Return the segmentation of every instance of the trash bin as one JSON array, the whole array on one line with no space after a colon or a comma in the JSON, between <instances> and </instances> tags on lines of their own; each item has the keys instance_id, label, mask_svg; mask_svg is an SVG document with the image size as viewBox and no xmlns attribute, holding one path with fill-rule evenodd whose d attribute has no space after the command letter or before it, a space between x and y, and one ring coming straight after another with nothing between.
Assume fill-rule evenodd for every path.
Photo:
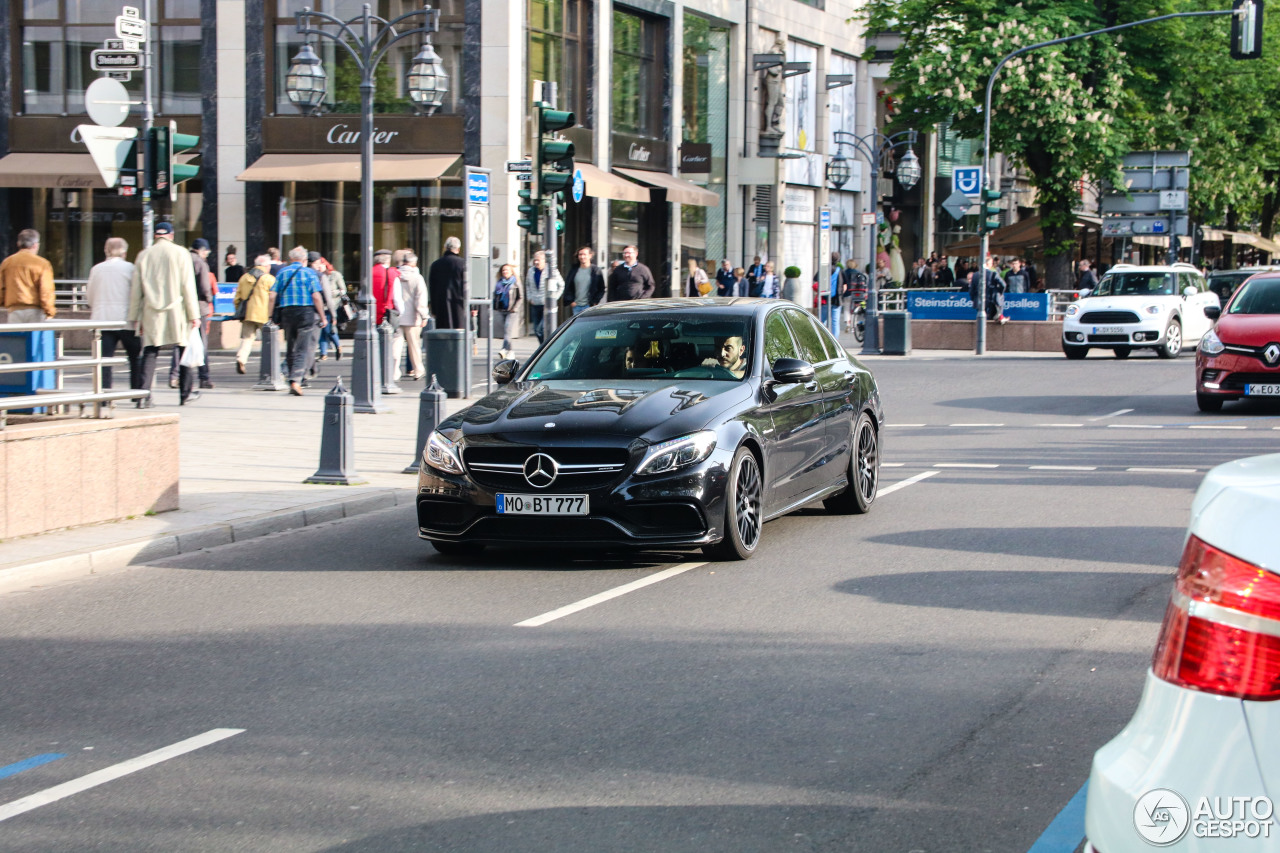
<instances>
[{"instance_id":1,"label":"trash bin","mask_svg":"<svg viewBox=\"0 0 1280 853\"><path fill-rule=\"evenodd\" d=\"M911 314L906 311L884 311L879 315L883 318L882 345L882 353L888 355L906 355L911 353Z\"/></svg>"},{"instance_id":2,"label":"trash bin","mask_svg":"<svg viewBox=\"0 0 1280 853\"><path fill-rule=\"evenodd\" d=\"M433 373L449 398L465 398L469 396L470 386L470 358L468 332L464 329L430 329L424 332L425 367L428 379Z\"/></svg>"},{"instance_id":3,"label":"trash bin","mask_svg":"<svg viewBox=\"0 0 1280 853\"><path fill-rule=\"evenodd\" d=\"M32 332L0 332L0 363L23 363L53 361L56 356L55 332L50 329ZM56 388L57 378L54 369L18 373L0 373L0 396L22 396L34 394L39 390ZM44 407L38 409L12 410L16 413L44 412Z\"/></svg>"}]
</instances>

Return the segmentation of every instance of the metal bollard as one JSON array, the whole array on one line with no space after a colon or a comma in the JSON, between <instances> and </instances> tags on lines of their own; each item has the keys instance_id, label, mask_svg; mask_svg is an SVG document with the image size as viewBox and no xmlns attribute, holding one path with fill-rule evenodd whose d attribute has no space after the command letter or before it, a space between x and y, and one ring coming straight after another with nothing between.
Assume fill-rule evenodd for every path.
<instances>
[{"instance_id":1,"label":"metal bollard","mask_svg":"<svg viewBox=\"0 0 1280 853\"><path fill-rule=\"evenodd\" d=\"M394 331L388 323L384 322L378 326L378 332L381 354L381 393L385 395L392 395L401 393L402 389L395 383L394 376L397 361L394 349Z\"/></svg>"},{"instance_id":2,"label":"metal bollard","mask_svg":"<svg viewBox=\"0 0 1280 853\"><path fill-rule=\"evenodd\" d=\"M412 463L403 470L404 474L419 474L421 459L430 435L445 417L445 403L447 396L443 388L439 385L436 376L432 373L429 385L419 395L420 403L416 445L417 453Z\"/></svg>"},{"instance_id":3,"label":"metal bollard","mask_svg":"<svg viewBox=\"0 0 1280 853\"><path fill-rule=\"evenodd\" d=\"M261 355L260 377L258 382L253 386L251 390L281 391L287 388L280 370L281 357L278 333L279 327L269 322L262 326L260 331Z\"/></svg>"},{"instance_id":4,"label":"metal bollard","mask_svg":"<svg viewBox=\"0 0 1280 853\"><path fill-rule=\"evenodd\" d=\"M325 398L324 416L319 469L303 483L312 484L360 485L366 483L352 469L354 452L352 415L354 407L354 397L345 389L340 376Z\"/></svg>"}]
</instances>

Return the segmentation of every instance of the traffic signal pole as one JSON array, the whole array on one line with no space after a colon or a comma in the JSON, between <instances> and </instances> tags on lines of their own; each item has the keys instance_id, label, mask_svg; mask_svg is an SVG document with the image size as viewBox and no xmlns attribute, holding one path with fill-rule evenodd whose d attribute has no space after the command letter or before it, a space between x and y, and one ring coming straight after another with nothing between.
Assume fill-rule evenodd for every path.
<instances>
[{"instance_id":1,"label":"traffic signal pole","mask_svg":"<svg viewBox=\"0 0 1280 853\"><path fill-rule=\"evenodd\" d=\"M983 149L983 200L991 186L991 119L993 88L998 73L1011 59L1034 50L1161 21L1182 18L1233 15L1236 19L1233 23L1233 36L1245 20L1257 29L1248 30L1248 38L1252 39L1261 29L1262 19L1261 6L1251 0L1237 0L1234 9L1175 13L1140 20L1025 46L1007 54L997 63L989 76L986 88L983 114L984 122ZM985 295L987 255L989 250L989 231L984 227L981 234L979 263L981 274L975 307L977 324L976 355L985 354L986 338ZM1255 52L1236 58L1256 58L1259 54Z\"/></svg>"},{"instance_id":2,"label":"traffic signal pole","mask_svg":"<svg viewBox=\"0 0 1280 853\"><path fill-rule=\"evenodd\" d=\"M153 94L154 44L152 24L154 17L155 0L144 0L144 14L147 37L143 43L143 102L142 130L137 143L137 149L143 162L139 171L141 176L147 175L154 165L151 161L153 153L147 143L151 139L154 123ZM142 200L143 248L150 247L154 240L154 213L151 202L151 191L146 179L139 180Z\"/></svg>"}]
</instances>

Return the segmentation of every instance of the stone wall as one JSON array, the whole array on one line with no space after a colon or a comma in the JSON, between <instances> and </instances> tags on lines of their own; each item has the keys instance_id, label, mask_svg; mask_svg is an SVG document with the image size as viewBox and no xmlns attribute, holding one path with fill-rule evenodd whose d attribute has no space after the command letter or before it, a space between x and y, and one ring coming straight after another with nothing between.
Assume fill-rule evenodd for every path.
<instances>
[{"instance_id":1,"label":"stone wall","mask_svg":"<svg viewBox=\"0 0 1280 853\"><path fill-rule=\"evenodd\" d=\"M140 412L107 419L44 419L12 424L0 431L0 539L177 509L179 504L179 417L175 414L154 415Z\"/></svg>"},{"instance_id":2,"label":"stone wall","mask_svg":"<svg viewBox=\"0 0 1280 853\"><path fill-rule=\"evenodd\" d=\"M986 333L986 350L991 351L1016 351L1061 352L1062 322L1010 322L1006 324L988 323ZM976 343L976 321L950 320L926 320L912 319L911 324L912 348L918 349L974 350Z\"/></svg>"}]
</instances>

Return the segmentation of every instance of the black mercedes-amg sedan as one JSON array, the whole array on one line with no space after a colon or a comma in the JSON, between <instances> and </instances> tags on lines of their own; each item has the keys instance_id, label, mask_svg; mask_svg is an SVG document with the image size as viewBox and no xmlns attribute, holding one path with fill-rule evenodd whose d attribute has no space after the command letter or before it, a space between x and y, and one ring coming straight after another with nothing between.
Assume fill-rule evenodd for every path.
<instances>
[{"instance_id":1,"label":"black mercedes-amg sedan","mask_svg":"<svg viewBox=\"0 0 1280 853\"><path fill-rule=\"evenodd\" d=\"M563 327L523 365L508 359L495 365L494 376L501 388L441 422L424 449L417 494L418 534L446 554L475 552L490 544L701 549L717 559L747 559L759 548L764 522L819 499L835 515L868 512L877 494L883 417L875 379L810 314L791 303L775 299L688 298L610 303L585 311Z\"/></svg>"}]
</instances>

